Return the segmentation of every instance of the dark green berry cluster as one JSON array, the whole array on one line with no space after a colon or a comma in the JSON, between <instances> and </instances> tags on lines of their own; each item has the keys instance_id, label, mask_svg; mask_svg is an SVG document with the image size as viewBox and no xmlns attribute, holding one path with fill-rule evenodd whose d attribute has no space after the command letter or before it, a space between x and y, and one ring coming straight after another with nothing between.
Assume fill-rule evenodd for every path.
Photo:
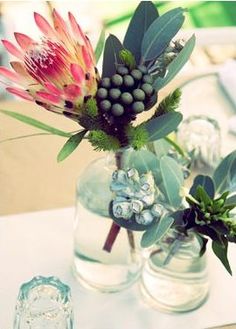
<instances>
[{"instance_id":1,"label":"dark green berry cluster","mask_svg":"<svg viewBox=\"0 0 236 329\"><path fill-rule=\"evenodd\" d=\"M99 82L97 94L96 96L99 110L102 115L111 126L119 118L121 122L124 121L126 122L135 119L136 115L150 108L150 101L154 95L154 90L152 85L153 81L152 75L148 74L147 66L141 65L134 69L130 69L124 65L118 65L116 72L111 78L107 77L104 78Z\"/></svg>"}]
</instances>

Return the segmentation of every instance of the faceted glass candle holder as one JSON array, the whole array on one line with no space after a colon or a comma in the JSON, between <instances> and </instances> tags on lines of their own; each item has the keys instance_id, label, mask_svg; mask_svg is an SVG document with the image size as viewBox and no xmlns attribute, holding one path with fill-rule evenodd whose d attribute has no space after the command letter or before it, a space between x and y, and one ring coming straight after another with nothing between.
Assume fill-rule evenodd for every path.
<instances>
[{"instance_id":1,"label":"faceted glass candle holder","mask_svg":"<svg viewBox=\"0 0 236 329\"><path fill-rule=\"evenodd\" d=\"M38 276L21 286L16 305L14 325L14 329L73 329L73 315L71 299L70 288L55 277L46 277Z\"/></svg>"},{"instance_id":2,"label":"faceted glass candle holder","mask_svg":"<svg viewBox=\"0 0 236 329\"><path fill-rule=\"evenodd\" d=\"M221 143L220 129L217 121L213 119L203 115L197 115L195 116L191 116L185 120L183 122L180 126L177 133L177 139L179 143L186 151L190 153L195 167L199 169L205 167L214 168L218 163L220 159Z\"/></svg>"}]
</instances>

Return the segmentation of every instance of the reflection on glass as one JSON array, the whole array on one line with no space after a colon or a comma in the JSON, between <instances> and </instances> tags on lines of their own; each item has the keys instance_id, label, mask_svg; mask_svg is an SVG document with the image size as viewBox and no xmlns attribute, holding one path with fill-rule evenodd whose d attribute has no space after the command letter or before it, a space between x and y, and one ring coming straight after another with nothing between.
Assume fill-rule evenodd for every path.
<instances>
[{"instance_id":1,"label":"reflection on glass","mask_svg":"<svg viewBox=\"0 0 236 329\"><path fill-rule=\"evenodd\" d=\"M199 168L207 167L214 168L218 163L220 159L221 148L221 144L220 129L217 121L211 118L201 115L196 116L191 116L185 120L183 122L179 128L177 134L177 138L179 143L186 151L190 153L193 162L195 167L201 169Z\"/></svg>"}]
</instances>

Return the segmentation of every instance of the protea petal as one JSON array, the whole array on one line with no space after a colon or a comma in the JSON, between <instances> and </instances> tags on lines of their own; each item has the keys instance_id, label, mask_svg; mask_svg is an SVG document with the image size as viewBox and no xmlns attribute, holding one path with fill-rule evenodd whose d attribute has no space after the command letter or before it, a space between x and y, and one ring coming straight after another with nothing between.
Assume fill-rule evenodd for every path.
<instances>
[{"instance_id":1,"label":"protea petal","mask_svg":"<svg viewBox=\"0 0 236 329\"><path fill-rule=\"evenodd\" d=\"M71 73L76 82L80 83L85 80L85 74L81 66L77 64L73 63L70 67Z\"/></svg>"},{"instance_id":2,"label":"protea petal","mask_svg":"<svg viewBox=\"0 0 236 329\"><path fill-rule=\"evenodd\" d=\"M81 87L75 84L71 84L69 85L64 87L64 92L66 96L67 99L68 97L68 99L73 101L73 100L82 95L82 92Z\"/></svg>"},{"instance_id":3,"label":"protea petal","mask_svg":"<svg viewBox=\"0 0 236 329\"><path fill-rule=\"evenodd\" d=\"M59 104L61 100L61 98L57 95L50 94L46 92L40 91L35 94L41 99L41 100L52 103L53 104Z\"/></svg>"},{"instance_id":4,"label":"protea petal","mask_svg":"<svg viewBox=\"0 0 236 329\"><path fill-rule=\"evenodd\" d=\"M84 34L81 29L72 13L69 12L68 15L71 27L75 37L78 41L80 45L84 45L86 41L86 39Z\"/></svg>"},{"instance_id":5,"label":"protea petal","mask_svg":"<svg viewBox=\"0 0 236 329\"><path fill-rule=\"evenodd\" d=\"M41 15L35 12L34 15L34 19L36 24L40 30L45 36L50 37L55 37L55 33L53 29L46 19Z\"/></svg>"},{"instance_id":6,"label":"protea petal","mask_svg":"<svg viewBox=\"0 0 236 329\"><path fill-rule=\"evenodd\" d=\"M1 74L7 78L8 79L16 83L20 84L22 82L18 74L6 68L1 66L0 69L0 74Z\"/></svg>"},{"instance_id":7,"label":"protea petal","mask_svg":"<svg viewBox=\"0 0 236 329\"><path fill-rule=\"evenodd\" d=\"M26 35L22 33L19 33L15 32L14 34L17 42L19 45L23 50L27 50L32 44L36 44L36 42L32 39Z\"/></svg>"},{"instance_id":8,"label":"protea petal","mask_svg":"<svg viewBox=\"0 0 236 329\"><path fill-rule=\"evenodd\" d=\"M86 67L91 68L91 67L93 63L93 61L89 52L88 53L88 49L84 46L82 46L82 54L84 62L86 66Z\"/></svg>"},{"instance_id":9,"label":"protea petal","mask_svg":"<svg viewBox=\"0 0 236 329\"><path fill-rule=\"evenodd\" d=\"M24 90L19 88L13 87L7 87L6 90L12 94L13 94L21 98L29 101L33 101L34 100L32 96L31 96Z\"/></svg>"},{"instance_id":10,"label":"protea petal","mask_svg":"<svg viewBox=\"0 0 236 329\"><path fill-rule=\"evenodd\" d=\"M52 14L53 18L54 27L57 33L57 37L62 40L66 42L71 42L71 38L70 38L68 29L66 24L62 17L60 16L58 12L54 9Z\"/></svg>"},{"instance_id":11,"label":"protea petal","mask_svg":"<svg viewBox=\"0 0 236 329\"><path fill-rule=\"evenodd\" d=\"M33 82L34 81L30 75L27 71L25 67L24 63L16 61L11 61L10 64L14 71L20 76L24 79L26 79L30 82Z\"/></svg>"},{"instance_id":12,"label":"protea petal","mask_svg":"<svg viewBox=\"0 0 236 329\"><path fill-rule=\"evenodd\" d=\"M2 40L2 42L7 51L14 56L22 60L23 58L23 53L13 44L9 41L7 40Z\"/></svg>"},{"instance_id":13,"label":"protea petal","mask_svg":"<svg viewBox=\"0 0 236 329\"><path fill-rule=\"evenodd\" d=\"M49 82L45 82L44 85L47 90L48 91L57 96L61 96L63 93L61 90Z\"/></svg>"}]
</instances>

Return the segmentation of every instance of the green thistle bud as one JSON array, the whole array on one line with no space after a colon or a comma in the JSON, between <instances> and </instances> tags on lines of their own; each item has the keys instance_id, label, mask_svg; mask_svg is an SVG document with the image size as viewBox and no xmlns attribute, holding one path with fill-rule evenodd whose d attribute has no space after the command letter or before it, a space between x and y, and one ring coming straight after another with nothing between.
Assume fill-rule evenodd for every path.
<instances>
[{"instance_id":1,"label":"green thistle bud","mask_svg":"<svg viewBox=\"0 0 236 329\"><path fill-rule=\"evenodd\" d=\"M109 89L111 87L111 83L110 78L106 77L102 79L100 83L100 86L104 88Z\"/></svg>"},{"instance_id":2,"label":"green thistle bud","mask_svg":"<svg viewBox=\"0 0 236 329\"><path fill-rule=\"evenodd\" d=\"M151 96L152 95L154 90L152 86L153 85L147 84L149 83L145 83L143 84L142 84L141 88L147 96Z\"/></svg>"},{"instance_id":3,"label":"green thistle bud","mask_svg":"<svg viewBox=\"0 0 236 329\"><path fill-rule=\"evenodd\" d=\"M129 72L128 68L124 66L118 66L116 72L117 70L117 73L123 76L128 74Z\"/></svg>"},{"instance_id":4,"label":"green thistle bud","mask_svg":"<svg viewBox=\"0 0 236 329\"><path fill-rule=\"evenodd\" d=\"M136 62L134 57L132 53L128 50L126 49L124 49L120 51L119 56L123 63L127 65L130 69L132 69L136 66Z\"/></svg>"},{"instance_id":5,"label":"green thistle bud","mask_svg":"<svg viewBox=\"0 0 236 329\"><path fill-rule=\"evenodd\" d=\"M101 111L102 110L105 112L109 111L111 107L111 102L108 100L103 100L100 104Z\"/></svg>"},{"instance_id":6,"label":"green thistle bud","mask_svg":"<svg viewBox=\"0 0 236 329\"><path fill-rule=\"evenodd\" d=\"M143 83L147 83L152 85L153 83L153 77L151 75L145 74L147 75L144 75L142 79Z\"/></svg>"},{"instance_id":7,"label":"green thistle bud","mask_svg":"<svg viewBox=\"0 0 236 329\"><path fill-rule=\"evenodd\" d=\"M120 95L121 95L121 91L120 90L116 88L113 88L109 90L109 96L112 100L116 100L119 99Z\"/></svg>"},{"instance_id":8,"label":"green thistle bud","mask_svg":"<svg viewBox=\"0 0 236 329\"><path fill-rule=\"evenodd\" d=\"M108 95L108 91L104 88L99 88L97 92L97 97L101 99L106 99Z\"/></svg>"},{"instance_id":9,"label":"green thistle bud","mask_svg":"<svg viewBox=\"0 0 236 329\"><path fill-rule=\"evenodd\" d=\"M143 112L145 108L145 107L143 103L144 102L136 101L138 102L134 102L132 105L132 111L137 114Z\"/></svg>"},{"instance_id":10,"label":"green thistle bud","mask_svg":"<svg viewBox=\"0 0 236 329\"><path fill-rule=\"evenodd\" d=\"M123 79L121 75L117 74L116 74L112 76L111 79L112 84L116 87L120 87L122 85L123 81Z\"/></svg>"},{"instance_id":11,"label":"green thistle bud","mask_svg":"<svg viewBox=\"0 0 236 329\"><path fill-rule=\"evenodd\" d=\"M145 94L143 90L141 89L134 89L132 93L135 100L138 101L144 101L145 99Z\"/></svg>"},{"instance_id":12,"label":"green thistle bud","mask_svg":"<svg viewBox=\"0 0 236 329\"><path fill-rule=\"evenodd\" d=\"M122 103L126 105L128 105L132 103L133 101L133 96L128 92L124 92L123 94L122 92L121 99Z\"/></svg>"},{"instance_id":13,"label":"green thistle bud","mask_svg":"<svg viewBox=\"0 0 236 329\"><path fill-rule=\"evenodd\" d=\"M144 65L140 65L136 68L138 68L138 70L144 74L147 74L148 72L148 70L146 66Z\"/></svg>"},{"instance_id":14,"label":"green thistle bud","mask_svg":"<svg viewBox=\"0 0 236 329\"><path fill-rule=\"evenodd\" d=\"M125 75L123 79L124 86L128 88L133 87L135 82L134 83L134 78L130 75Z\"/></svg>"},{"instance_id":15,"label":"green thistle bud","mask_svg":"<svg viewBox=\"0 0 236 329\"><path fill-rule=\"evenodd\" d=\"M118 117L122 115L123 115L124 111L124 108L121 104L117 103L115 104L113 104L111 110L112 114L116 117Z\"/></svg>"},{"instance_id":16,"label":"green thistle bud","mask_svg":"<svg viewBox=\"0 0 236 329\"><path fill-rule=\"evenodd\" d=\"M131 74L134 79L138 81L140 81L142 78L142 72L137 69L135 69L131 71Z\"/></svg>"}]
</instances>

